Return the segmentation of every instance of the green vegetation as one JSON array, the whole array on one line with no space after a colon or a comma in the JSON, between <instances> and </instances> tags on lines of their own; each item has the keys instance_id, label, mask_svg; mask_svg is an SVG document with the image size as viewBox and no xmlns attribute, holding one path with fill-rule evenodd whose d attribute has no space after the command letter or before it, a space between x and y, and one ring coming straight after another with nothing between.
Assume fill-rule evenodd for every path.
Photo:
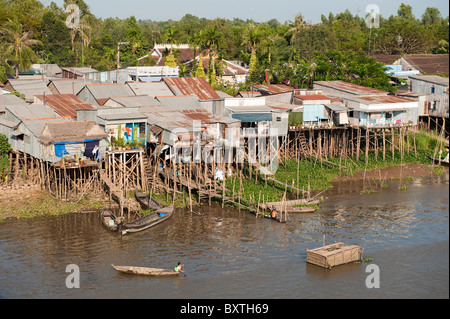
<instances>
[{"instance_id":1,"label":"green vegetation","mask_svg":"<svg viewBox=\"0 0 450 319\"><path fill-rule=\"evenodd\" d=\"M355 15L348 10L336 14L323 12L321 23L311 24L309 18L299 13L292 16L292 20L281 22L274 19L263 22L250 20L217 18L208 19L186 14L179 20L160 21L138 20L132 16L126 19L110 18L103 19L95 16L84 0L65 0L63 9L54 2L46 5L37 0L0 0L0 80L5 81L7 72L12 74L20 68L25 69L34 61L41 63L55 63L63 67L90 66L100 71L111 70L116 67L117 43L128 42L121 47L120 63L124 67L138 65L138 59L148 54L154 43L190 43L197 53L218 56L209 75L212 85L214 73L219 77L223 71L218 62L222 59L242 61L246 65L251 65L251 82L287 83L300 88L312 87L313 80L341 79L377 88L391 90L389 79L384 73L383 66L367 56L382 54L398 55L420 53L449 53L448 17L442 16L438 9L430 7L418 18L412 15L412 6L401 4L396 15L380 18L380 28L368 29L364 16ZM65 12L65 7L73 2L80 7L80 25L69 29L65 24L69 14ZM239 89L248 89L250 82L235 87L219 82L215 85L229 92ZM180 54L175 47L169 54L168 64L179 65ZM23 42L19 52L10 45L16 38ZM194 63L193 70L182 69L183 75L201 72ZM146 65L155 65L153 59L142 59Z\"/></svg>"},{"instance_id":2,"label":"green vegetation","mask_svg":"<svg viewBox=\"0 0 450 319\"><path fill-rule=\"evenodd\" d=\"M55 198L50 194L43 192L36 196L32 196L26 199L19 201L9 201L11 202L2 201L2 206L0 209L0 218L11 218L24 219L46 216L58 216L85 210L100 209L105 206L102 202L85 198L78 203L70 202L63 202Z\"/></svg>"},{"instance_id":3,"label":"green vegetation","mask_svg":"<svg viewBox=\"0 0 450 319\"><path fill-rule=\"evenodd\" d=\"M444 174L445 170L444 166L437 166L433 168L432 171L434 175L439 175L437 176Z\"/></svg>"},{"instance_id":4,"label":"green vegetation","mask_svg":"<svg viewBox=\"0 0 450 319\"><path fill-rule=\"evenodd\" d=\"M353 158L343 159L329 158L328 161L335 164L334 165L318 160L302 160L298 162L294 160L288 160L285 164L280 166L274 177L278 181L291 185L294 180L294 187L305 190L317 191L321 191L332 187L331 181L339 176L351 176L356 173L371 170L381 169L404 164L429 164L430 162L427 156L432 152L418 150L417 159L412 150L409 155L405 152L403 160L401 160L400 152L395 152L393 161L390 151L386 151L386 159L384 162L378 154L378 160L375 160L375 152L369 152L369 159L366 167L364 155L362 153L358 162L355 155ZM241 186L244 199L258 202L259 193L265 194L265 201L281 201L286 190L289 197L296 197L297 191L271 181L267 181L267 187L265 187L264 175L257 178L242 178L242 181L237 177L233 179L228 179L226 186L231 191L234 185L235 194L238 194ZM411 176L401 177L402 180L412 180ZM364 190L363 193L372 193L376 190ZM248 170L243 173L248 176ZM383 183L385 188L388 186ZM302 196L301 191L298 195Z\"/></svg>"}]
</instances>

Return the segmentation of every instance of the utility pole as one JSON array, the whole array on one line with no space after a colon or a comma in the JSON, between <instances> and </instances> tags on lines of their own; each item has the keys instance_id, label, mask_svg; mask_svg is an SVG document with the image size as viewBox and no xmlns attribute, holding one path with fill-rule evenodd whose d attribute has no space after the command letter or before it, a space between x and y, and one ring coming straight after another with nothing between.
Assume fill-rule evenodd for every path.
<instances>
[{"instance_id":1,"label":"utility pole","mask_svg":"<svg viewBox=\"0 0 450 319\"><path fill-rule=\"evenodd\" d=\"M120 65L120 46L123 45L127 45L130 43L128 42L119 42L117 48L117 74L116 83L119 83L119 79L120 69L119 71Z\"/></svg>"}]
</instances>

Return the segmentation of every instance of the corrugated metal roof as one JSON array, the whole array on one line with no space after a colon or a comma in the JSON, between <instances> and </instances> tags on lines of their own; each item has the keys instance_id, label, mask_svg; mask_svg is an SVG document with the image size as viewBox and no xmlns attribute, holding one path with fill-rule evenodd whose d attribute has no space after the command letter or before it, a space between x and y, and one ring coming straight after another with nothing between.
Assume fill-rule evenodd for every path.
<instances>
[{"instance_id":1,"label":"corrugated metal roof","mask_svg":"<svg viewBox=\"0 0 450 319\"><path fill-rule=\"evenodd\" d=\"M176 95L193 95L197 96L199 100L203 100L220 99L220 97L214 90L206 81L203 77L185 77L183 78L164 78L163 81L168 85L172 92Z\"/></svg>"},{"instance_id":2,"label":"corrugated metal roof","mask_svg":"<svg viewBox=\"0 0 450 319\"><path fill-rule=\"evenodd\" d=\"M254 85L253 87L257 90L264 93L269 94L275 94L286 93L291 92L295 90L294 88L283 84L271 84L267 85Z\"/></svg>"},{"instance_id":3,"label":"corrugated metal roof","mask_svg":"<svg viewBox=\"0 0 450 319\"><path fill-rule=\"evenodd\" d=\"M143 107L147 106L160 105L161 103L153 97L152 96L144 95L139 95L141 96L118 97L114 97L110 99L112 101L123 106L124 107Z\"/></svg>"},{"instance_id":4,"label":"corrugated metal roof","mask_svg":"<svg viewBox=\"0 0 450 319\"><path fill-rule=\"evenodd\" d=\"M25 101L18 97L14 95L0 95L0 112L5 112L5 110L6 106L11 105L28 105Z\"/></svg>"},{"instance_id":5,"label":"corrugated metal roof","mask_svg":"<svg viewBox=\"0 0 450 319\"><path fill-rule=\"evenodd\" d=\"M76 67L74 68L62 68L63 71L65 71L73 73L79 76L81 76L87 73L98 72L97 70L87 67Z\"/></svg>"},{"instance_id":6,"label":"corrugated metal roof","mask_svg":"<svg viewBox=\"0 0 450 319\"><path fill-rule=\"evenodd\" d=\"M5 108L10 111L15 116L19 119L23 120L24 119L30 119L49 118L53 118L59 116L54 110L44 105L36 104L31 105L25 104L27 105L10 105Z\"/></svg>"},{"instance_id":7,"label":"corrugated metal roof","mask_svg":"<svg viewBox=\"0 0 450 319\"><path fill-rule=\"evenodd\" d=\"M440 85L445 86L449 86L449 78L445 78L440 76L434 75L418 75L416 76L412 75L414 76L409 76L410 79L414 79Z\"/></svg>"},{"instance_id":8,"label":"corrugated metal roof","mask_svg":"<svg viewBox=\"0 0 450 319\"><path fill-rule=\"evenodd\" d=\"M321 94L313 94L311 95L296 95L296 98L303 100L331 100L331 98Z\"/></svg>"},{"instance_id":9,"label":"corrugated metal roof","mask_svg":"<svg viewBox=\"0 0 450 319\"><path fill-rule=\"evenodd\" d=\"M53 94L42 79L11 79L7 81L12 86L13 90L17 91L25 95L27 101L33 101L35 95L49 95Z\"/></svg>"},{"instance_id":10,"label":"corrugated metal roof","mask_svg":"<svg viewBox=\"0 0 450 319\"><path fill-rule=\"evenodd\" d=\"M201 112L206 111L200 104L198 99L195 96L189 95L187 96L183 96L161 97L157 97L157 100L162 104L168 107L172 111L188 111L188 110Z\"/></svg>"},{"instance_id":11,"label":"corrugated metal roof","mask_svg":"<svg viewBox=\"0 0 450 319\"><path fill-rule=\"evenodd\" d=\"M384 91L373 88L371 88L356 84L340 80L336 81L315 81L314 84L319 84L319 85L346 92L358 95L375 95L373 94L382 95L387 95L388 93Z\"/></svg>"},{"instance_id":12,"label":"corrugated metal roof","mask_svg":"<svg viewBox=\"0 0 450 319\"><path fill-rule=\"evenodd\" d=\"M76 121L77 118L77 110L88 109L92 109L93 107L92 105L83 101L74 95L72 94L57 94L45 96L41 95L35 96L36 99L50 107L61 116L69 116Z\"/></svg>"},{"instance_id":13,"label":"corrugated metal roof","mask_svg":"<svg viewBox=\"0 0 450 319\"><path fill-rule=\"evenodd\" d=\"M119 97L134 96L134 93L128 85L123 84L119 83L120 84L112 83L108 83L106 84L88 84L84 87L89 90L97 101L102 105L101 101L106 100L112 97Z\"/></svg>"},{"instance_id":14,"label":"corrugated metal roof","mask_svg":"<svg viewBox=\"0 0 450 319\"><path fill-rule=\"evenodd\" d=\"M52 85L55 87L59 94L74 94L76 95L86 84L90 84L92 83L90 79L52 79L48 85L48 86Z\"/></svg>"},{"instance_id":15,"label":"corrugated metal roof","mask_svg":"<svg viewBox=\"0 0 450 319\"><path fill-rule=\"evenodd\" d=\"M23 123L35 136L40 137L44 128L47 123L57 122L58 123L65 122L69 122L74 121L69 117L54 117L56 118L36 119L32 119L24 120Z\"/></svg>"},{"instance_id":16,"label":"corrugated metal roof","mask_svg":"<svg viewBox=\"0 0 450 319\"><path fill-rule=\"evenodd\" d=\"M388 95L384 96L362 96L354 100L358 100L365 104L388 104L403 103L407 103L416 102L415 100L402 97L400 97L392 95Z\"/></svg>"},{"instance_id":17,"label":"corrugated metal roof","mask_svg":"<svg viewBox=\"0 0 450 319\"><path fill-rule=\"evenodd\" d=\"M174 94L164 82L127 82L127 84L132 90L136 95L146 95L154 97L159 96L173 96Z\"/></svg>"}]
</instances>

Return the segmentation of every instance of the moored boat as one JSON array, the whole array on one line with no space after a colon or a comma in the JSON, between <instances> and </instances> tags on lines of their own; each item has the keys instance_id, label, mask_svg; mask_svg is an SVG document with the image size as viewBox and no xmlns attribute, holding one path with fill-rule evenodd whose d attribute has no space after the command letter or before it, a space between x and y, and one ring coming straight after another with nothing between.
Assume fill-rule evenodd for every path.
<instances>
[{"instance_id":1,"label":"moored boat","mask_svg":"<svg viewBox=\"0 0 450 319\"><path fill-rule=\"evenodd\" d=\"M149 195L145 193L135 190L135 197L136 199L143 209L147 210L151 209L156 210L162 208L163 208L163 206L155 200L152 198L151 200Z\"/></svg>"},{"instance_id":2,"label":"moored boat","mask_svg":"<svg viewBox=\"0 0 450 319\"><path fill-rule=\"evenodd\" d=\"M284 210L287 211L289 213L313 213L315 212L315 208L313 207L288 207Z\"/></svg>"},{"instance_id":3,"label":"moored boat","mask_svg":"<svg viewBox=\"0 0 450 319\"><path fill-rule=\"evenodd\" d=\"M112 231L117 231L120 227L122 224L121 219L116 217L112 210L108 209L103 209L100 216L102 224L108 229Z\"/></svg>"},{"instance_id":4,"label":"moored boat","mask_svg":"<svg viewBox=\"0 0 450 319\"><path fill-rule=\"evenodd\" d=\"M128 223L124 224L121 228L121 234L124 235L128 233L132 233L142 231L154 226L168 219L172 216L174 209L173 205L169 207L164 207L157 210L133 222Z\"/></svg>"},{"instance_id":5,"label":"moored boat","mask_svg":"<svg viewBox=\"0 0 450 319\"><path fill-rule=\"evenodd\" d=\"M434 163L439 165L439 164L443 166L449 167L449 161L444 158L445 159L434 158L430 156L426 156L430 159L434 161Z\"/></svg>"},{"instance_id":6,"label":"moored boat","mask_svg":"<svg viewBox=\"0 0 450 319\"><path fill-rule=\"evenodd\" d=\"M126 266L122 266L110 265L119 272L136 275L158 276L175 276L179 273L175 271L170 269L152 268L144 267Z\"/></svg>"}]
</instances>

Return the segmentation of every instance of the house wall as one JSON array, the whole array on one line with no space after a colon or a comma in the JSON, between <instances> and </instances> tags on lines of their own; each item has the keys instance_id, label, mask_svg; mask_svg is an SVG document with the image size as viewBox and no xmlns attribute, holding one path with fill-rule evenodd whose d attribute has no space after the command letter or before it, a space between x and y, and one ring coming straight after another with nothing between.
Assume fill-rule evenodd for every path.
<instances>
[{"instance_id":1,"label":"house wall","mask_svg":"<svg viewBox=\"0 0 450 319\"><path fill-rule=\"evenodd\" d=\"M440 95L444 95L447 89L447 86L433 83L426 81L421 80L412 78L410 78L410 91L419 93L423 93ZM434 93L432 90L433 86L434 88Z\"/></svg>"},{"instance_id":2,"label":"house wall","mask_svg":"<svg viewBox=\"0 0 450 319\"><path fill-rule=\"evenodd\" d=\"M317 105L311 104L309 105L304 105L303 116L303 122L317 122L319 118L319 120L325 120L329 118L326 115L326 113L324 105L316 104Z\"/></svg>"},{"instance_id":3,"label":"house wall","mask_svg":"<svg viewBox=\"0 0 450 319\"><path fill-rule=\"evenodd\" d=\"M278 130L278 136L282 136L287 135L288 131L289 123L289 113L284 112L282 113L274 113L276 112L272 113L272 121L270 124L270 128Z\"/></svg>"},{"instance_id":4,"label":"house wall","mask_svg":"<svg viewBox=\"0 0 450 319\"><path fill-rule=\"evenodd\" d=\"M84 87L77 95L77 97L84 101L93 105L95 105L100 106L100 105L92 94L87 87Z\"/></svg>"},{"instance_id":5,"label":"house wall","mask_svg":"<svg viewBox=\"0 0 450 319\"><path fill-rule=\"evenodd\" d=\"M36 158L46 160L43 156L42 151L42 144L32 132L22 123L18 126L18 130L24 133L23 140L15 136L9 135L9 142L12 149L23 152Z\"/></svg>"}]
</instances>

